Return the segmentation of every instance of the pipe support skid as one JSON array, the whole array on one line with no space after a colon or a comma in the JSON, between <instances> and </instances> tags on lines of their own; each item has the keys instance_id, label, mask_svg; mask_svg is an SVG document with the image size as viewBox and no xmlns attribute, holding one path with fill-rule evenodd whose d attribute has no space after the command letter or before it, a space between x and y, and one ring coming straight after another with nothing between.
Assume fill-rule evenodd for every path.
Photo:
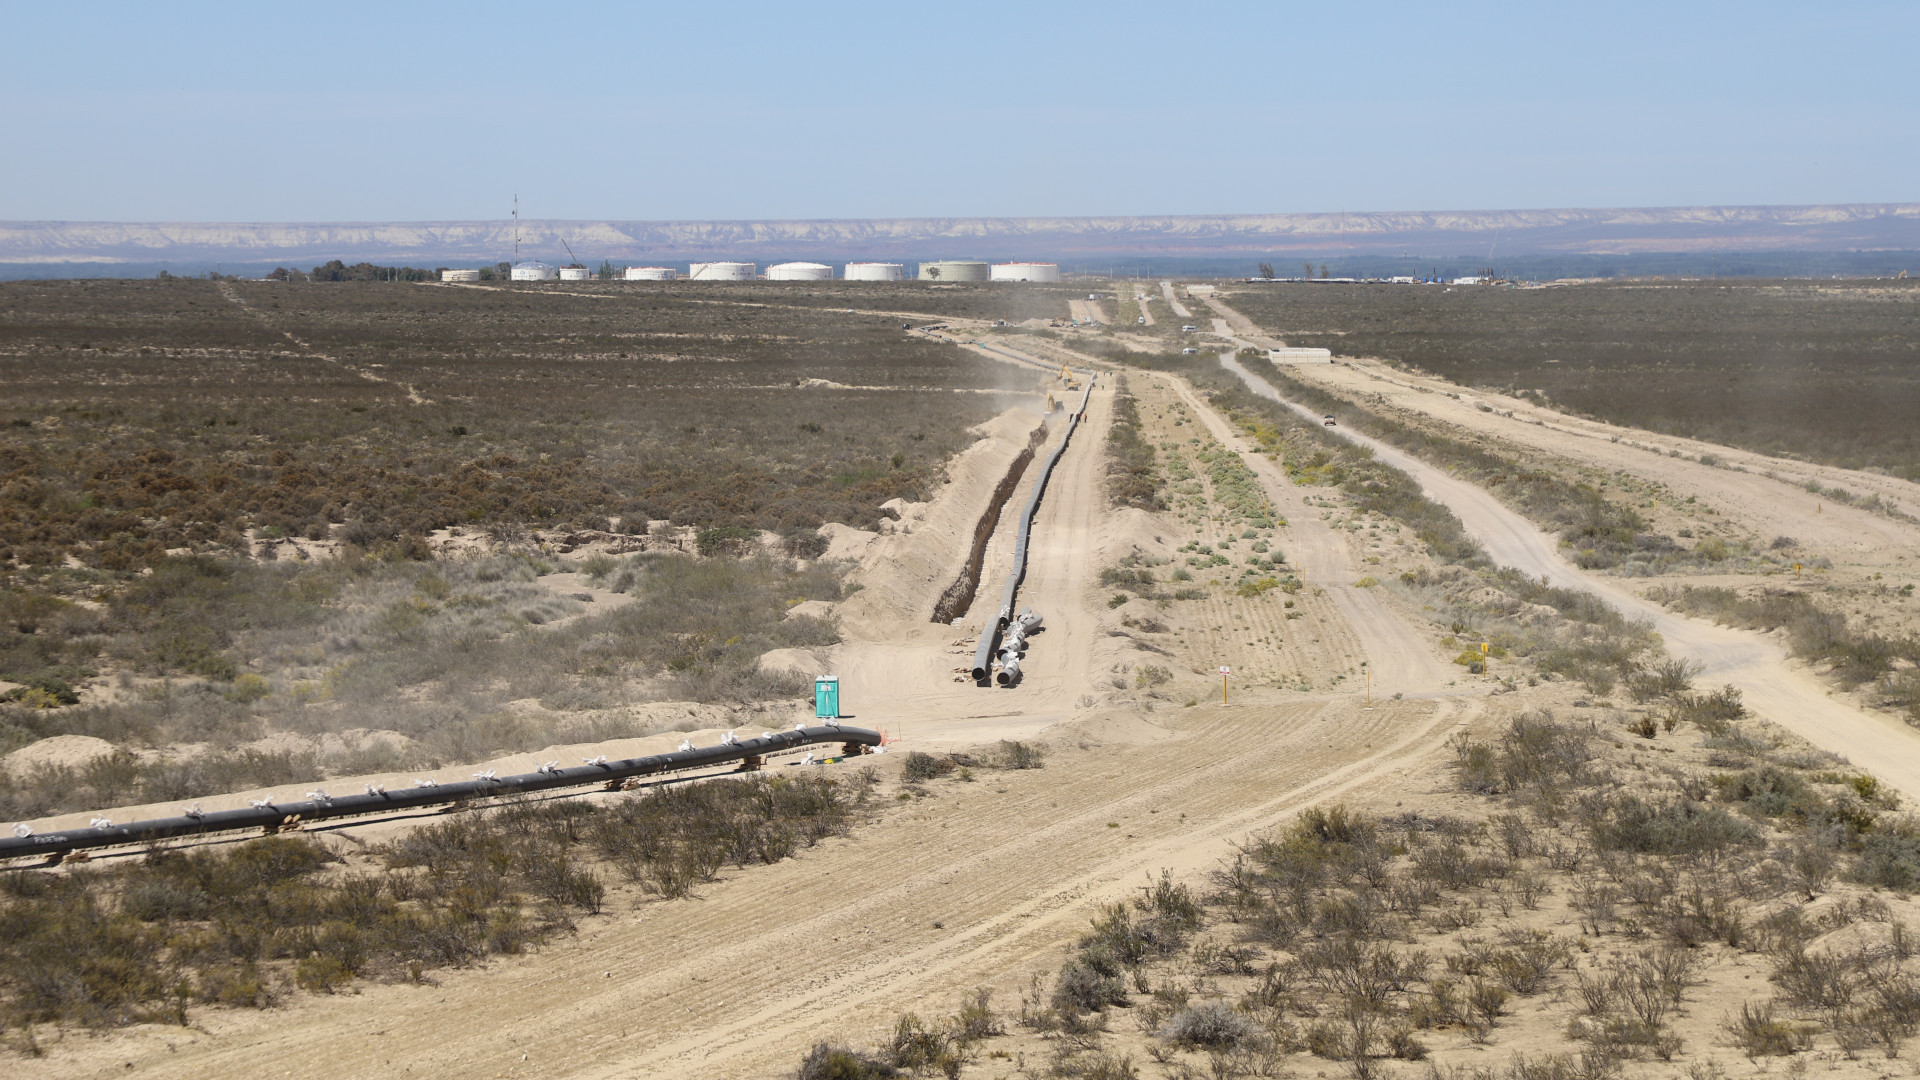
<instances>
[{"instance_id":1,"label":"pipe support skid","mask_svg":"<svg viewBox=\"0 0 1920 1080\"><path fill-rule=\"evenodd\" d=\"M274 830L298 824L459 803L474 799L602 784L616 784L626 779L706 767L743 759L757 759L814 744L843 743L850 754L881 745L882 737L876 730L816 725L713 746L616 761L597 761L570 768L552 767L529 773L419 786L395 791L369 790L366 794L321 797L266 803L244 809L194 813L133 823L0 838L0 859L57 855L88 849L146 843L175 837L252 829Z\"/></svg>"},{"instance_id":2,"label":"pipe support skid","mask_svg":"<svg viewBox=\"0 0 1920 1080\"><path fill-rule=\"evenodd\" d=\"M1086 380L1080 403L1069 416L1065 434L1043 464L1018 522L1012 568L1003 591L1002 602L993 619L986 624L978 644L972 674L977 683L987 685L990 676L995 644L1012 619L1018 590L1024 579L1032 524L1054 467L1063 454L1086 411L1095 382L1094 373L1082 373Z\"/></svg>"}]
</instances>

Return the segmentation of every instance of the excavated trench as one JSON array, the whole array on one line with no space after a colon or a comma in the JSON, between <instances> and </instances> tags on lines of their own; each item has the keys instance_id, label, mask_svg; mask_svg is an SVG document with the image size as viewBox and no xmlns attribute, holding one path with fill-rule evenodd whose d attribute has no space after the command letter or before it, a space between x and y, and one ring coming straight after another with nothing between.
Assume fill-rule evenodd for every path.
<instances>
[{"instance_id":1,"label":"excavated trench","mask_svg":"<svg viewBox=\"0 0 1920 1080\"><path fill-rule=\"evenodd\" d=\"M1028 445L1011 462L1006 473L996 487L988 505L977 522L968 558L959 575L942 594L933 611L931 622L947 625L967 613L976 594L988 544L997 527L1004 506L1010 499L1037 449L1046 440L1047 424L1043 421L1030 435Z\"/></svg>"}]
</instances>

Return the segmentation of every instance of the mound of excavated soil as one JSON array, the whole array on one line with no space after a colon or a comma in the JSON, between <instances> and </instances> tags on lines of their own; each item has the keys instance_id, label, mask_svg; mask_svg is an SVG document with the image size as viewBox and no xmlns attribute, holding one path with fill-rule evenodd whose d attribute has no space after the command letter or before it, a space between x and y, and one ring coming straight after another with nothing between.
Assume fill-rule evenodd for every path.
<instances>
[{"instance_id":1,"label":"mound of excavated soil","mask_svg":"<svg viewBox=\"0 0 1920 1080\"><path fill-rule=\"evenodd\" d=\"M108 741L93 737L76 735L60 735L37 741L5 756L0 763L10 777L18 778L43 769L68 768L81 768L99 758L113 754L116 748Z\"/></svg>"}]
</instances>

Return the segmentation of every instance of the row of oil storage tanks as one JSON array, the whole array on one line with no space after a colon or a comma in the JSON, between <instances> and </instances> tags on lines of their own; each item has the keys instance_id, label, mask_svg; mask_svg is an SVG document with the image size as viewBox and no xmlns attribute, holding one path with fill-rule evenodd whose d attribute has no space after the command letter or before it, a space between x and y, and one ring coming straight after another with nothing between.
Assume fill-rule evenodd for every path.
<instances>
[{"instance_id":1,"label":"row of oil storage tanks","mask_svg":"<svg viewBox=\"0 0 1920 1080\"><path fill-rule=\"evenodd\" d=\"M956 282L1059 282L1060 274L1058 264L1030 262L994 263L974 260L946 260L918 263L917 279L925 281ZM750 281L763 278L756 263L747 262L692 262L684 278L696 281ZM810 281L831 280L835 277L832 266L811 262L790 262L768 266L763 279L773 281ZM579 266L554 268L541 263L522 263L511 268L511 281L588 280L593 272ZM852 262L845 264L843 279L851 281L896 281L908 278L904 263ZM683 276L677 269L662 267L627 267L622 274L627 281L675 281ZM479 270L442 270L442 280L454 282L478 281Z\"/></svg>"}]
</instances>

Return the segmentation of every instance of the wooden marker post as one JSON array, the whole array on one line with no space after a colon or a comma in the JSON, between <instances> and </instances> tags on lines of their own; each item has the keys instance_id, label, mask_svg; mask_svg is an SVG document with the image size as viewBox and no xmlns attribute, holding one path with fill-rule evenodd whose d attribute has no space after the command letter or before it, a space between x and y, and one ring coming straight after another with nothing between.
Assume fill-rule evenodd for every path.
<instances>
[{"instance_id":1,"label":"wooden marker post","mask_svg":"<svg viewBox=\"0 0 1920 1080\"><path fill-rule=\"evenodd\" d=\"M1231 673L1230 667L1226 665L1222 665L1217 669L1222 679L1222 702L1224 706L1228 701L1228 693L1227 680Z\"/></svg>"},{"instance_id":2,"label":"wooden marker post","mask_svg":"<svg viewBox=\"0 0 1920 1080\"><path fill-rule=\"evenodd\" d=\"M1365 699L1365 708L1370 711L1372 707L1371 704L1371 673L1367 661L1362 661L1361 665L1363 670L1363 675L1365 679L1366 694Z\"/></svg>"}]
</instances>

